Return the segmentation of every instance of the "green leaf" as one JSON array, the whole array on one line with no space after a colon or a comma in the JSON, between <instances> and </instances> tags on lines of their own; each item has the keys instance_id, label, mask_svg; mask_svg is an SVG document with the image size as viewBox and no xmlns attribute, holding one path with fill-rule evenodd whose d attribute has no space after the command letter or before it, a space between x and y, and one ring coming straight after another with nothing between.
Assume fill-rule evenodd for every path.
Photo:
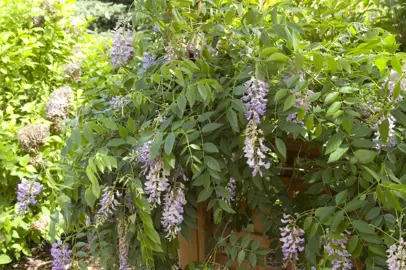
<instances>
[{"instance_id":1,"label":"green leaf","mask_svg":"<svg viewBox=\"0 0 406 270\"><path fill-rule=\"evenodd\" d=\"M339 205L343 203L347 199L348 195L348 190L343 190L345 191L342 191L335 196L335 199L336 205Z\"/></svg>"},{"instance_id":2,"label":"green leaf","mask_svg":"<svg viewBox=\"0 0 406 270\"><path fill-rule=\"evenodd\" d=\"M238 249L235 245L231 250L230 255L232 256L230 256L232 261L234 262L236 258L238 251Z\"/></svg>"},{"instance_id":3,"label":"green leaf","mask_svg":"<svg viewBox=\"0 0 406 270\"><path fill-rule=\"evenodd\" d=\"M251 246L251 251L255 251L259 248L260 244L260 240L258 239L256 239L252 241Z\"/></svg>"},{"instance_id":4,"label":"green leaf","mask_svg":"<svg viewBox=\"0 0 406 270\"><path fill-rule=\"evenodd\" d=\"M220 208L225 211L232 214L237 213L223 200L218 200Z\"/></svg>"},{"instance_id":5,"label":"green leaf","mask_svg":"<svg viewBox=\"0 0 406 270\"><path fill-rule=\"evenodd\" d=\"M318 71L321 71L323 67L323 56L321 54L317 53L313 55L313 61L315 66Z\"/></svg>"},{"instance_id":6,"label":"green leaf","mask_svg":"<svg viewBox=\"0 0 406 270\"><path fill-rule=\"evenodd\" d=\"M404 143L398 145L398 149L404 153L406 153L406 144Z\"/></svg>"},{"instance_id":7,"label":"green leaf","mask_svg":"<svg viewBox=\"0 0 406 270\"><path fill-rule=\"evenodd\" d=\"M281 140L281 139L277 138L275 140L276 147L278 151L284 158L285 160L287 157L287 151L285 143Z\"/></svg>"},{"instance_id":8,"label":"green leaf","mask_svg":"<svg viewBox=\"0 0 406 270\"><path fill-rule=\"evenodd\" d=\"M377 255L383 258L384 258L388 257L386 255L385 249L381 246L376 244L369 243L371 244L366 245L368 246L368 250L372 253Z\"/></svg>"},{"instance_id":9,"label":"green leaf","mask_svg":"<svg viewBox=\"0 0 406 270\"><path fill-rule=\"evenodd\" d=\"M185 85L184 79L182 71L178 68L176 69L175 69L174 73L176 78L177 78L176 82L180 85L182 86L186 86Z\"/></svg>"},{"instance_id":10,"label":"green leaf","mask_svg":"<svg viewBox=\"0 0 406 270\"><path fill-rule=\"evenodd\" d=\"M286 98L286 99L284 103L284 107L283 111L285 111L291 108L295 103L296 98L295 95L291 94Z\"/></svg>"},{"instance_id":11,"label":"green leaf","mask_svg":"<svg viewBox=\"0 0 406 270\"><path fill-rule=\"evenodd\" d=\"M395 195L393 193L390 189L385 189L385 191L386 197L392 206L392 207L398 211L402 211L402 207L399 202Z\"/></svg>"},{"instance_id":12,"label":"green leaf","mask_svg":"<svg viewBox=\"0 0 406 270\"><path fill-rule=\"evenodd\" d=\"M388 119L384 119L386 120L383 120L381 124L379 126L380 135L381 139L383 142L387 142L388 137L389 133L389 123Z\"/></svg>"},{"instance_id":13,"label":"green leaf","mask_svg":"<svg viewBox=\"0 0 406 270\"><path fill-rule=\"evenodd\" d=\"M371 225L366 222L361 220L353 220L352 225L353 223L354 228L358 230L359 232L364 233L371 234L375 234L375 232L374 228L370 226Z\"/></svg>"},{"instance_id":14,"label":"green leaf","mask_svg":"<svg viewBox=\"0 0 406 270\"><path fill-rule=\"evenodd\" d=\"M371 174L371 175L375 180L379 182L380 180L380 178L378 174L373 171L369 168L365 166L361 166L370 174Z\"/></svg>"},{"instance_id":15,"label":"green leaf","mask_svg":"<svg viewBox=\"0 0 406 270\"><path fill-rule=\"evenodd\" d=\"M336 100L339 95L339 92L332 92L334 93L329 93L326 97L324 101L324 106L326 106L332 103Z\"/></svg>"},{"instance_id":16,"label":"green leaf","mask_svg":"<svg viewBox=\"0 0 406 270\"><path fill-rule=\"evenodd\" d=\"M358 244L359 239L358 235L354 235L352 236L351 236L348 242L348 252L352 254L355 250Z\"/></svg>"},{"instance_id":17,"label":"green leaf","mask_svg":"<svg viewBox=\"0 0 406 270\"><path fill-rule=\"evenodd\" d=\"M308 115L310 116L307 116L305 123L305 125L308 131L311 131L313 128L314 124L314 120L313 115Z\"/></svg>"},{"instance_id":18,"label":"green leaf","mask_svg":"<svg viewBox=\"0 0 406 270\"><path fill-rule=\"evenodd\" d=\"M344 129L347 133L349 135L351 134L352 128L352 121L351 119L347 117L343 117L342 119L342 123L341 124Z\"/></svg>"},{"instance_id":19,"label":"green leaf","mask_svg":"<svg viewBox=\"0 0 406 270\"><path fill-rule=\"evenodd\" d=\"M83 251L80 251L75 254L77 256L75 257L82 258L86 257L89 255L87 253Z\"/></svg>"},{"instance_id":20,"label":"green leaf","mask_svg":"<svg viewBox=\"0 0 406 270\"><path fill-rule=\"evenodd\" d=\"M356 200L353 200L349 202L344 206L344 210L347 212L350 212L356 210L366 204L366 201L358 200L354 199Z\"/></svg>"},{"instance_id":21,"label":"green leaf","mask_svg":"<svg viewBox=\"0 0 406 270\"><path fill-rule=\"evenodd\" d=\"M87 204L93 209L94 205L96 201L96 197L94 195L91 188L87 188L85 192L85 199Z\"/></svg>"},{"instance_id":22,"label":"green leaf","mask_svg":"<svg viewBox=\"0 0 406 270\"><path fill-rule=\"evenodd\" d=\"M250 242L250 235L248 234L246 235L242 238L241 245L241 247L245 249L246 248L247 248Z\"/></svg>"},{"instance_id":23,"label":"green leaf","mask_svg":"<svg viewBox=\"0 0 406 270\"><path fill-rule=\"evenodd\" d=\"M12 261L10 257L9 256L5 254L1 254L0 257L0 265L8 264Z\"/></svg>"},{"instance_id":24,"label":"green leaf","mask_svg":"<svg viewBox=\"0 0 406 270\"><path fill-rule=\"evenodd\" d=\"M202 132L205 133L211 132L221 127L224 124L216 123L208 123L210 124L206 124L202 129Z\"/></svg>"},{"instance_id":25,"label":"green leaf","mask_svg":"<svg viewBox=\"0 0 406 270\"><path fill-rule=\"evenodd\" d=\"M301 54L297 54L295 57L295 67L297 71L301 70L303 68L304 62L305 60L303 55Z\"/></svg>"},{"instance_id":26,"label":"green leaf","mask_svg":"<svg viewBox=\"0 0 406 270\"><path fill-rule=\"evenodd\" d=\"M332 138L331 136L327 142L325 154L329 154L333 152L342 144L343 140L344 139L340 133L337 133L332 136Z\"/></svg>"},{"instance_id":27,"label":"green leaf","mask_svg":"<svg viewBox=\"0 0 406 270\"><path fill-rule=\"evenodd\" d=\"M381 211L381 208L377 207L373 207L375 208L370 209L367 214L366 217L367 220L372 220L379 216Z\"/></svg>"},{"instance_id":28,"label":"green leaf","mask_svg":"<svg viewBox=\"0 0 406 270\"><path fill-rule=\"evenodd\" d=\"M341 107L342 103L339 101L335 102L334 102L328 109L326 113L326 117L330 117L334 115Z\"/></svg>"},{"instance_id":29,"label":"green leaf","mask_svg":"<svg viewBox=\"0 0 406 270\"><path fill-rule=\"evenodd\" d=\"M331 217L335 210L335 207L333 206L328 206L326 207L321 207L316 209L315 214L318 218L319 217L320 222L324 222L326 220Z\"/></svg>"},{"instance_id":30,"label":"green leaf","mask_svg":"<svg viewBox=\"0 0 406 270\"><path fill-rule=\"evenodd\" d=\"M203 146L203 150L206 152L210 153L214 153L219 152L217 147L212 143L210 142L206 142L208 143L204 143Z\"/></svg>"},{"instance_id":31,"label":"green leaf","mask_svg":"<svg viewBox=\"0 0 406 270\"><path fill-rule=\"evenodd\" d=\"M191 108L192 108L196 101L197 97L195 89L189 88L186 92L186 97L188 101Z\"/></svg>"},{"instance_id":32,"label":"green leaf","mask_svg":"<svg viewBox=\"0 0 406 270\"><path fill-rule=\"evenodd\" d=\"M289 59L290 58L285 55L279 52L275 52L275 53L271 55L271 56L266 59L268 61L281 61L283 62Z\"/></svg>"},{"instance_id":33,"label":"green leaf","mask_svg":"<svg viewBox=\"0 0 406 270\"><path fill-rule=\"evenodd\" d=\"M399 60L399 59L394 56L391 59L391 63L393 70L394 68L396 72L400 75L402 75L402 66Z\"/></svg>"},{"instance_id":34,"label":"green leaf","mask_svg":"<svg viewBox=\"0 0 406 270\"><path fill-rule=\"evenodd\" d=\"M176 135L177 134L171 133L165 138L164 149L165 153L168 155L170 155L172 152L173 147L175 142L176 136Z\"/></svg>"},{"instance_id":35,"label":"green leaf","mask_svg":"<svg viewBox=\"0 0 406 270\"><path fill-rule=\"evenodd\" d=\"M245 252L244 250L240 250L238 254L237 259L238 265L242 265L241 264L245 257Z\"/></svg>"},{"instance_id":36,"label":"green leaf","mask_svg":"<svg viewBox=\"0 0 406 270\"><path fill-rule=\"evenodd\" d=\"M227 118L231 126L234 131L238 132L240 131L239 129L238 118L236 112L233 110L229 110L227 113Z\"/></svg>"},{"instance_id":37,"label":"green leaf","mask_svg":"<svg viewBox=\"0 0 406 270\"><path fill-rule=\"evenodd\" d=\"M160 238L158 233L153 226L144 226L144 230L148 237L154 242L158 244L161 244Z\"/></svg>"},{"instance_id":38,"label":"green leaf","mask_svg":"<svg viewBox=\"0 0 406 270\"><path fill-rule=\"evenodd\" d=\"M221 186L217 186L215 189L217 195L222 197L225 198L231 198L232 196L231 194L225 187Z\"/></svg>"},{"instance_id":39,"label":"green leaf","mask_svg":"<svg viewBox=\"0 0 406 270\"><path fill-rule=\"evenodd\" d=\"M116 138L109 140L109 142L107 144L107 146L114 147L120 146L126 144L126 141L124 139L120 138Z\"/></svg>"},{"instance_id":40,"label":"green leaf","mask_svg":"<svg viewBox=\"0 0 406 270\"><path fill-rule=\"evenodd\" d=\"M212 194L214 190L212 187L209 187L209 188L202 190L199 194L197 202L199 203L200 202L206 201Z\"/></svg>"},{"instance_id":41,"label":"green leaf","mask_svg":"<svg viewBox=\"0 0 406 270\"><path fill-rule=\"evenodd\" d=\"M249 258L248 258L252 268L255 268L257 263L257 257L252 251L249 255Z\"/></svg>"},{"instance_id":42,"label":"green leaf","mask_svg":"<svg viewBox=\"0 0 406 270\"><path fill-rule=\"evenodd\" d=\"M328 161L328 163L330 163L334 162L338 160L347 152L349 148L347 147L339 147L337 150L330 154Z\"/></svg>"},{"instance_id":43,"label":"green leaf","mask_svg":"<svg viewBox=\"0 0 406 270\"><path fill-rule=\"evenodd\" d=\"M221 170L220 171L220 166L217 160L210 156L205 156L204 158L204 162L206 166L215 171L216 171L220 172Z\"/></svg>"},{"instance_id":44,"label":"green leaf","mask_svg":"<svg viewBox=\"0 0 406 270\"><path fill-rule=\"evenodd\" d=\"M376 152L374 151L363 149L357 149L354 154L357 158L359 162L365 164L369 163L373 161L376 155Z\"/></svg>"},{"instance_id":45,"label":"green leaf","mask_svg":"<svg viewBox=\"0 0 406 270\"><path fill-rule=\"evenodd\" d=\"M186 108L186 103L187 101L185 96L183 95L182 95L177 98L177 104L180 111L182 115L183 115Z\"/></svg>"},{"instance_id":46,"label":"green leaf","mask_svg":"<svg viewBox=\"0 0 406 270\"><path fill-rule=\"evenodd\" d=\"M286 95L288 91L288 89L280 89L282 90L278 90L275 95L274 100L277 101L281 99L286 96Z\"/></svg>"},{"instance_id":47,"label":"green leaf","mask_svg":"<svg viewBox=\"0 0 406 270\"><path fill-rule=\"evenodd\" d=\"M161 148L161 146L163 142L163 137L162 133L158 133L154 140L153 141L151 145L151 158L154 159L157 157Z\"/></svg>"},{"instance_id":48,"label":"green leaf","mask_svg":"<svg viewBox=\"0 0 406 270\"><path fill-rule=\"evenodd\" d=\"M99 121L101 121L105 127L111 130L118 130L118 127L116 123L110 118L103 118Z\"/></svg>"}]
</instances>

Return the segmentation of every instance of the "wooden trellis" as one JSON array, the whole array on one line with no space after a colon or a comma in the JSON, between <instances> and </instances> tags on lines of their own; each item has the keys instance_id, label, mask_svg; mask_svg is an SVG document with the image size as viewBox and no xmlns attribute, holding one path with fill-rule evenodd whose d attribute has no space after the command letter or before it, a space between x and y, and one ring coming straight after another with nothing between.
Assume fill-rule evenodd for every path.
<instances>
[{"instance_id":1,"label":"wooden trellis","mask_svg":"<svg viewBox=\"0 0 406 270\"><path fill-rule=\"evenodd\" d=\"M204 262L207 258L207 240L209 235L214 227L213 222L211 218L211 214L207 212L206 205L202 203L197 206L197 229L190 229L190 242L186 241L180 234L179 239L179 265L183 270L189 263L196 262ZM285 164L288 167L281 172L281 180L287 188L287 192L289 196L294 197L298 193L306 191L311 186L304 183L300 180L294 179L293 169L296 157L303 157L314 158L320 155L319 148L312 148L307 144L300 141L291 141L286 142L288 157ZM249 234L252 240L256 239L260 239L260 247L266 248L270 247L272 240L264 234L264 225L261 221L261 213L252 213L254 231ZM216 255L215 261L220 264L224 265L228 259L224 253L220 253ZM277 267L270 267L256 266L255 269L260 270L281 270ZM249 269L252 269L248 261L245 261L241 264ZM248 233L244 232L237 233L237 237L243 237ZM232 269L236 269L236 263L229 268ZM294 269L291 265L288 269Z\"/></svg>"}]
</instances>

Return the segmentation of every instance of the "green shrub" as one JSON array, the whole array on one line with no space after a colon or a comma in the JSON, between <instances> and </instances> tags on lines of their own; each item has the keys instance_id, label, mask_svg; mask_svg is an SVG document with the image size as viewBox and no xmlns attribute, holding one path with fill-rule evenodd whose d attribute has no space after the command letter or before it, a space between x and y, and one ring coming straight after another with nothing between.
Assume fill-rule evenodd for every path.
<instances>
[{"instance_id":1,"label":"green shrub","mask_svg":"<svg viewBox=\"0 0 406 270\"><path fill-rule=\"evenodd\" d=\"M64 75L65 64L73 62L74 47L82 26L71 17L71 5L32 0L6 0L0 2L0 162L0 264L8 263L13 258L19 258L22 251L26 256L30 254L30 244L38 244L44 238L50 241L59 229L54 226L58 222L53 212L56 207L54 192L58 189L61 173L54 167L59 158L59 151L64 141L63 133L48 133L49 126L53 123L45 119L46 104L51 93L66 83L76 84ZM35 178L45 186L43 191L39 198L39 207L31 207L32 211L25 213L25 217L15 216L17 210L16 197L17 185L22 178L31 179ZM36 125L28 126L32 124L43 124L43 126Z\"/></svg>"}]
</instances>

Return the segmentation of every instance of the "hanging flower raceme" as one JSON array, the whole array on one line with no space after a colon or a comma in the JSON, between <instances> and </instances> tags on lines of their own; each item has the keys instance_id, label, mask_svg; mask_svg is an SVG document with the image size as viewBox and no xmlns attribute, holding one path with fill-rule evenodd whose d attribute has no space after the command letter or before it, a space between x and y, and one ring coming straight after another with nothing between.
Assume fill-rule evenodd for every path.
<instances>
[{"instance_id":1,"label":"hanging flower raceme","mask_svg":"<svg viewBox=\"0 0 406 270\"><path fill-rule=\"evenodd\" d=\"M52 270L65 270L67 265L71 264L71 256L72 252L66 244L63 244L61 240L59 240L59 241L53 244L52 245L51 249L52 263Z\"/></svg>"},{"instance_id":2,"label":"hanging flower raceme","mask_svg":"<svg viewBox=\"0 0 406 270\"><path fill-rule=\"evenodd\" d=\"M246 94L241 99L246 103L244 104L246 111L245 116L247 120L252 121L257 125L260 124L260 119L265 113L266 109L267 99L265 98L268 91L268 85L264 82L257 79L253 77L248 81L244 85L246 89Z\"/></svg>"},{"instance_id":3,"label":"hanging flower raceme","mask_svg":"<svg viewBox=\"0 0 406 270\"><path fill-rule=\"evenodd\" d=\"M351 260L351 254L347 250L347 245L349 238L349 233L346 234L340 233L341 239L335 239L330 237L326 238L326 243L324 246L325 251L327 252L328 256L333 258L332 261L332 270L351 270L353 267ZM326 232L329 233L329 231L327 228Z\"/></svg>"},{"instance_id":4,"label":"hanging flower raceme","mask_svg":"<svg viewBox=\"0 0 406 270\"><path fill-rule=\"evenodd\" d=\"M162 159L158 158L151 160L151 141L144 143L144 145L137 150L139 160L143 165L143 173L145 176L147 181L145 183L145 192L148 196L148 200L152 208L154 208L161 204L161 197L162 193L168 189L169 185L169 179L168 181L169 174L164 168L164 163Z\"/></svg>"},{"instance_id":5,"label":"hanging flower raceme","mask_svg":"<svg viewBox=\"0 0 406 270\"><path fill-rule=\"evenodd\" d=\"M164 201L164 206L161 221L161 223L166 233L166 237L170 240L175 239L177 235L181 230L180 226L183 222L183 218L184 206L186 203L183 184L180 184L180 186L171 190L165 194Z\"/></svg>"},{"instance_id":6,"label":"hanging flower raceme","mask_svg":"<svg viewBox=\"0 0 406 270\"><path fill-rule=\"evenodd\" d=\"M114 68L121 67L128 63L132 59L133 55L133 32L129 29L125 30L123 27L119 26L115 28L113 43L112 45L110 58Z\"/></svg>"},{"instance_id":7,"label":"hanging flower raceme","mask_svg":"<svg viewBox=\"0 0 406 270\"><path fill-rule=\"evenodd\" d=\"M399 239L401 240L399 242L394 244L387 249L387 254L388 259L387 260L388 270L397 270L406 269L406 244L403 239Z\"/></svg>"},{"instance_id":8,"label":"hanging flower raceme","mask_svg":"<svg viewBox=\"0 0 406 270\"><path fill-rule=\"evenodd\" d=\"M151 53L145 52L143 55L142 65L142 69L145 70L146 70L150 67L155 63L155 55Z\"/></svg>"},{"instance_id":9,"label":"hanging flower raceme","mask_svg":"<svg viewBox=\"0 0 406 270\"><path fill-rule=\"evenodd\" d=\"M30 205L37 205L38 201L37 203L36 197L41 193L43 189L43 185L35 181L30 181L24 178L23 177L19 185L18 183L17 199L19 203L18 214L22 216L24 216L25 212L28 210Z\"/></svg>"},{"instance_id":10,"label":"hanging flower raceme","mask_svg":"<svg viewBox=\"0 0 406 270\"><path fill-rule=\"evenodd\" d=\"M119 111L123 109L130 101L128 98L119 96L113 96L109 102L112 107L116 110Z\"/></svg>"},{"instance_id":11,"label":"hanging flower raceme","mask_svg":"<svg viewBox=\"0 0 406 270\"><path fill-rule=\"evenodd\" d=\"M128 231L128 225L125 219L121 218L118 221L117 225L117 229L119 238L119 270L127 270L128 268L128 255L130 244L125 238Z\"/></svg>"},{"instance_id":12,"label":"hanging flower raceme","mask_svg":"<svg viewBox=\"0 0 406 270\"><path fill-rule=\"evenodd\" d=\"M264 143L264 139L262 136L262 132L258 126L261 121L261 116L265 115L267 99L265 98L268 90L268 84L253 77L245 83L246 93L242 99L245 103L244 104L246 111L245 118L249 121L245 133L246 137L244 143L244 156L248 159L247 163L249 167L253 169L252 175L256 176L258 172L262 177L262 168L269 169L270 167L270 163L266 161L266 155L270 150Z\"/></svg>"},{"instance_id":13,"label":"hanging flower raceme","mask_svg":"<svg viewBox=\"0 0 406 270\"><path fill-rule=\"evenodd\" d=\"M287 214L283 214L283 218L281 219L282 223L286 224L286 227L280 228L281 236L280 240L283 244L282 247L283 259L285 263L290 263L295 262L299 259L298 256L299 253L304 251L304 237L303 239L304 232L302 229L297 227L294 220L292 216Z\"/></svg>"},{"instance_id":14,"label":"hanging flower raceme","mask_svg":"<svg viewBox=\"0 0 406 270\"><path fill-rule=\"evenodd\" d=\"M99 204L101 206L98 212L96 213L97 219L98 224L103 224L114 212L120 204L118 200L116 198L120 197L122 195L117 191L115 195L113 188L111 187L105 187L103 190L102 197Z\"/></svg>"},{"instance_id":15,"label":"hanging flower raceme","mask_svg":"<svg viewBox=\"0 0 406 270\"><path fill-rule=\"evenodd\" d=\"M235 200L236 192L236 180L232 179L231 178L226 187L226 190L230 192L231 196L230 198L222 198L229 204Z\"/></svg>"},{"instance_id":16,"label":"hanging flower raceme","mask_svg":"<svg viewBox=\"0 0 406 270\"><path fill-rule=\"evenodd\" d=\"M246 129L246 137L244 141L244 148L243 146L244 153L244 157L246 157L248 166L253 169L252 175L255 176L259 173L260 176L262 176L262 169L270 169L270 163L266 159L266 155L270 150L264 143L264 139L262 136L263 132L259 128L254 122L250 122Z\"/></svg>"}]
</instances>

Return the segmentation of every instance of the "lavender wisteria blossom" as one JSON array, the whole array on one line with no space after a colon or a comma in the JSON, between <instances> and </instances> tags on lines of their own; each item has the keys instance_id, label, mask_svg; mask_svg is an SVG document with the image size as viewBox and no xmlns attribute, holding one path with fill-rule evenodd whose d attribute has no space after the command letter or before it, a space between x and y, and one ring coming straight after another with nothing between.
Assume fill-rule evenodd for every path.
<instances>
[{"instance_id":1,"label":"lavender wisteria blossom","mask_svg":"<svg viewBox=\"0 0 406 270\"><path fill-rule=\"evenodd\" d=\"M109 102L112 107L116 110L119 111L121 110L130 102L128 98L127 97L115 96L114 97L113 96Z\"/></svg>"},{"instance_id":2,"label":"lavender wisteria blossom","mask_svg":"<svg viewBox=\"0 0 406 270\"><path fill-rule=\"evenodd\" d=\"M243 85L246 87L246 94L241 99L246 103L244 104L246 111L245 118L251 122L251 121L257 125L260 124L260 118L265 114L266 108L267 99L265 98L268 91L268 86L265 82L258 80L254 77L253 77Z\"/></svg>"},{"instance_id":3,"label":"lavender wisteria blossom","mask_svg":"<svg viewBox=\"0 0 406 270\"><path fill-rule=\"evenodd\" d=\"M155 63L155 55L151 53L145 52L143 55L142 65L142 69L145 70L146 70L150 67Z\"/></svg>"},{"instance_id":4,"label":"lavender wisteria blossom","mask_svg":"<svg viewBox=\"0 0 406 270\"><path fill-rule=\"evenodd\" d=\"M236 192L236 180L232 179L231 178L226 187L226 190L230 192L231 196L230 198L224 198L225 201L229 204L233 201L235 200Z\"/></svg>"},{"instance_id":5,"label":"lavender wisteria blossom","mask_svg":"<svg viewBox=\"0 0 406 270\"><path fill-rule=\"evenodd\" d=\"M285 263L294 263L299 259L298 256L299 253L304 251L304 242L305 242L303 237L304 233L303 229L297 227L294 220L292 216L287 214L283 214L283 218L281 219L282 223L286 224L286 227L280 228L281 236L280 240L283 244L282 245L283 259Z\"/></svg>"},{"instance_id":6,"label":"lavender wisteria blossom","mask_svg":"<svg viewBox=\"0 0 406 270\"><path fill-rule=\"evenodd\" d=\"M309 90L306 95L306 97L297 98L294 106L297 108L304 106L306 112L309 112L311 108L311 104L307 100L308 97L313 94L313 91ZM298 123L302 123L304 122L300 122L298 118L298 112L295 112L290 114L286 117L286 121L289 122Z\"/></svg>"},{"instance_id":7,"label":"lavender wisteria blossom","mask_svg":"<svg viewBox=\"0 0 406 270\"><path fill-rule=\"evenodd\" d=\"M153 160L151 158L151 141L148 141L141 147L137 151L139 163L140 161L143 165L143 173L145 176L147 181L145 183L145 192L148 196L148 200L152 208L154 208L161 204L161 197L162 193L168 189L169 185L169 174L164 168L164 164L163 159L159 157Z\"/></svg>"},{"instance_id":8,"label":"lavender wisteria blossom","mask_svg":"<svg viewBox=\"0 0 406 270\"><path fill-rule=\"evenodd\" d=\"M347 244L349 239L349 235L348 231L346 234L342 233L340 235L341 239L335 239L330 237L326 237L326 243L324 246L325 251L326 251L328 256L332 258L332 270L351 270L353 267L351 260L351 254L347 250ZM327 228L326 232L328 235L329 231Z\"/></svg>"},{"instance_id":9,"label":"lavender wisteria blossom","mask_svg":"<svg viewBox=\"0 0 406 270\"><path fill-rule=\"evenodd\" d=\"M125 219L121 217L118 221L117 226L117 230L119 238L119 270L127 270L128 268L128 255L130 244L126 239L126 235L128 231L128 225Z\"/></svg>"},{"instance_id":10,"label":"lavender wisteria blossom","mask_svg":"<svg viewBox=\"0 0 406 270\"><path fill-rule=\"evenodd\" d=\"M246 157L248 166L253 169L252 175L255 176L259 173L260 176L262 176L262 169L270 169L270 163L266 159L266 155L270 150L264 143L264 139L262 136L263 132L259 128L254 122L250 122L246 129L246 137L244 141L244 148L243 146L244 153L244 157Z\"/></svg>"},{"instance_id":11,"label":"lavender wisteria blossom","mask_svg":"<svg viewBox=\"0 0 406 270\"><path fill-rule=\"evenodd\" d=\"M388 140L387 145L393 147L397 146L396 145L396 132L395 127L396 120L393 116L389 116L388 119L389 125ZM378 143L381 139L379 128L379 127L381 124L385 119L386 118L381 118L380 120L376 122L373 126L376 130L376 133L375 131L373 141L376 142L375 149L379 150L381 149L381 145Z\"/></svg>"},{"instance_id":12,"label":"lavender wisteria blossom","mask_svg":"<svg viewBox=\"0 0 406 270\"><path fill-rule=\"evenodd\" d=\"M244 157L246 157L248 166L253 169L252 175L255 176L259 173L262 177L262 168L269 169L271 164L266 160L266 155L270 150L264 143L263 132L258 128L261 121L261 117L265 114L267 101L266 96L269 86L264 82L253 77L245 83L246 93L242 98L246 111L245 117L249 122L245 130L246 137L244 143Z\"/></svg>"},{"instance_id":13,"label":"lavender wisteria blossom","mask_svg":"<svg viewBox=\"0 0 406 270\"><path fill-rule=\"evenodd\" d=\"M164 201L164 206L161 221L161 223L166 233L166 237L170 240L174 240L181 229L180 226L183 222L183 218L184 206L186 203L183 184L180 184L180 186L176 188L172 189L167 193L165 194Z\"/></svg>"},{"instance_id":14,"label":"lavender wisteria blossom","mask_svg":"<svg viewBox=\"0 0 406 270\"><path fill-rule=\"evenodd\" d=\"M102 197L99 203L100 207L101 206L99 210L96 214L97 218L97 223L99 224L103 224L114 212L120 204L117 198L121 196L121 194L117 191L115 195L113 188L108 186L103 189Z\"/></svg>"},{"instance_id":15,"label":"lavender wisteria blossom","mask_svg":"<svg viewBox=\"0 0 406 270\"><path fill-rule=\"evenodd\" d=\"M71 256L72 252L66 244L63 244L61 240L57 242L52 244L51 250L52 262L52 270L65 270L67 265L71 264Z\"/></svg>"},{"instance_id":16,"label":"lavender wisteria blossom","mask_svg":"<svg viewBox=\"0 0 406 270\"><path fill-rule=\"evenodd\" d=\"M401 238L399 242L394 244L387 249L387 260L386 262L388 266L388 270L395 270L406 269L406 244L403 239L402 240Z\"/></svg>"},{"instance_id":17,"label":"lavender wisteria blossom","mask_svg":"<svg viewBox=\"0 0 406 270\"><path fill-rule=\"evenodd\" d=\"M133 32L129 29L125 30L122 26L118 25L115 30L114 37L110 57L112 64L114 68L121 67L128 63L132 59L133 55Z\"/></svg>"},{"instance_id":18,"label":"lavender wisteria blossom","mask_svg":"<svg viewBox=\"0 0 406 270\"><path fill-rule=\"evenodd\" d=\"M22 178L20 184L18 184L17 197L18 203L19 201L18 215L24 216L25 212L28 210L30 205L37 205L38 201L37 203L36 197L41 193L43 189L43 185L35 181L30 181L24 178Z\"/></svg>"}]
</instances>

